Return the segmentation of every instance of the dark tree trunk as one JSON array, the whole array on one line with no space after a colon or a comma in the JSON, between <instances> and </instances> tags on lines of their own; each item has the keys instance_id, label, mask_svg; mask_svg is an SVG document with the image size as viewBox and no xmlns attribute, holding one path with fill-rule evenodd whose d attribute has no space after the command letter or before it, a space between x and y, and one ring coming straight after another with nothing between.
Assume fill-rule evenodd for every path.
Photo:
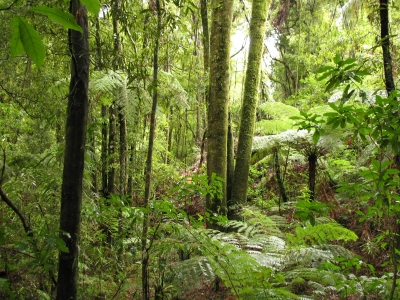
<instances>
[{"instance_id":1,"label":"dark tree trunk","mask_svg":"<svg viewBox=\"0 0 400 300\"><path fill-rule=\"evenodd\" d=\"M279 160L279 152L278 148L275 148L274 151L274 165L276 177L280 193L283 202L287 202L287 197L284 185L283 183L283 179L281 175L281 170Z\"/></svg>"},{"instance_id":2,"label":"dark tree trunk","mask_svg":"<svg viewBox=\"0 0 400 300\"><path fill-rule=\"evenodd\" d=\"M155 138L156 124L156 114L158 99L158 75L159 67L158 63L159 45L159 40L161 36L162 23L161 9L159 0L156 0L157 16L157 29L155 39L153 65L153 86L152 109L150 119L150 128L145 175L145 183L144 206L147 208L149 204L152 170L153 148ZM143 219L142 246L142 299L149 300L150 298L149 268L149 250L147 246L147 236L149 224L148 216L147 212Z\"/></svg>"},{"instance_id":3,"label":"dark tree trunk","mask_svg":"<svg viewBox=\"0 0 400 300\"><path fill-rule=\"evenodd\" d=\"M83 34L77 31L69 29L69 48L72 60L71 69L70 92L68 98L68 104L66 130L66 144L64 162L61 202L61 210L60 223L61 237L65 242L69 252L60 252L59 257L57 300L62 300L77 299L78 265L78 247L80 231L82 196L82 182L83 178L85 145L88 111L88 95L89 67L90 63L89 56L88 29L87 11L85 6L81 5L80 0L74 0L70 2L70 13L75 16L76 20L83 30Z\"/></svg>"},{"instance_id":4,"label":"dark tree trunk","mask_svg":"<svg viewBox=\"0 0 400 300\"><path fill-rule=\"evenodd\" d=\"M312 202L315 198L315 194L316 176L316 171L317 159L317 155L314 153L312 153L308 155L309 171L309 183L310 199Z\"/></svg>"},{"instance_id":5,"label":"dark tree trunk","mask_svg":"<svg viewBox=\"0 0 400 300\"><path fill-rule=\"evenodd\" d=\"M395 85L393 77L392 60L390 50L389 26L389 17L388 0L380 0L380 10L381 32L381 42L383 54L384 70L386 90L387 90L388 96L395 90Z\"/></svg>"}]
</instances>

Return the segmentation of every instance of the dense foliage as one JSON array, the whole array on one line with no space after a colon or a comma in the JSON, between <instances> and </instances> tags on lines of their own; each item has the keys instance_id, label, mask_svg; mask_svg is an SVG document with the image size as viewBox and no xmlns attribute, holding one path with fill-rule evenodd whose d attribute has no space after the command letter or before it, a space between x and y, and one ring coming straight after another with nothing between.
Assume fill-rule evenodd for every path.
<instances>
[{"instance_id":1,"label":"dense foliage","mask_svg":"<svg viewBox=\"0 0 400 300\"><path fill-rule=\"evenodd\" d=\"M322 0L272 1L268 15L257 110L246 204L241 207L241 220L228 220L223 212L206 210L206 197L223 200L225 181L215 174L206 175L207 154L208 70L206 64L200 1L81 1L88 7L90 54L89 113L86 143L78 269L78 299L143 299L143 281L148 285L151 299L400 299L398 272L400 257L399 192L400 154L398 89L388 94L385 82L379 4L384 1L369 0L327 1ZM69 253L59 226L71 55L69 50L67 29L81 31L65 1L5 1L1 2L0 88L0 299L52 299L56 297L59 253ZM233 8L229 112L236 153L246 70L251 1L235 1ZM389 1L390 49L395 84L399 85L400 9L396 1ZM153 112L155 120L150 173L148 153ZM155 48L158 53L158 73L155 79ZM207 8L210 25L212 7ZM158 99L154 108L154 94Z\"/></svg>"}]
</instances>

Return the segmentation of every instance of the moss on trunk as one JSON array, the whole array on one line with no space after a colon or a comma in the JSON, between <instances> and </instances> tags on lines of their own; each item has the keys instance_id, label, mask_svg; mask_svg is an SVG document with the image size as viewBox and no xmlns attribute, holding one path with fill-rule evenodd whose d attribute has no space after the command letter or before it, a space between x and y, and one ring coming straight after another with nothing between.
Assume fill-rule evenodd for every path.
<instances>
[{"instance_id":1,"label":"moss on trunk","mask_svg":"<svg viewBox=\"0 0 400 300\"><path fill-rule=\"evenodd\" d=\"M225 182L223 186L223 195L222 199L208 195L206 205L208 210L214 213L222 214L226 214L226 195L227 161L228 102L229 100L229 76L230 44L231 26L233 14L233 0L216 0L212 1L213 14L212 21L210 59L210 67L208 119L208 127L207 134L208 140L207 163L207 173L210 179L213 173L222 178ZM213 226L209 221L208 223L209 228Z\"/></svg>"},{"instance_id":2,"label":"moss on trunk","mask_svg":"<svg viewBox=\"0 0 400 300\"><path fill-rule=\"evenodd\" d=\"M232 198L230 202L233 206L241 204L246 202L247 192L247 187L252 145L255 117L258 98L258 91L260 79L260 73L265 31L266 25L267 14L271 1L269 0L253 0L253 6L250 27L250 46L248 58L248 64L246 74L244 95L242 107L240 130L239 135L237 156L232 191Z\"/></svg>"}]
</instances>

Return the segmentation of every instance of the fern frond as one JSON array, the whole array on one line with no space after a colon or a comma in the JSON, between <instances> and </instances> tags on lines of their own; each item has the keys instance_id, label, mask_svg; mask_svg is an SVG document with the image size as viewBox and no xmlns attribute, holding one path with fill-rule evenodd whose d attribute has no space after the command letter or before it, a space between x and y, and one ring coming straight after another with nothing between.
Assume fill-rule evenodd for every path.
<instances>
[{"instance_id":1,"label":"fern frond","mask_svg":"<svg viewBox=\"0 0 400 300\"><path fill-rule=\"evenodd\" d=\"M169 283L175 286L181 291L185 291L199 286L205 282L212 282L215 278L215 274L208 260L204 257L191 258L191 259L180 262L172 266L169 271L170 273L166 275L169 279Z\"/></svg>"},{"instance_id":2,"label":"fern frond","mask_svg":"<svg viewBox=\"0 0 400 300\"><path fill-rule=\"evenodd\" d=\"M296 237L292 234L287 235L289 241L296 245L303 243L304 244L309 244L313 245L317 244L321 245L330 241L337 241L341 240L346 241L354 241L358 239L357 235L352 231L343 227L337 223L330 222L330 223L319 224L314 226L308 224L305 228L301 227L298 227L295 229L296 233Z\"/></svg>"},{"instance_id":3,"label":"fern frond","mask_svg":"<svg viewBox=\"0 0 400 300\"><path fill-rule=\"evenodd\" d=\"M314 247L321 250L326 250L330 252L334 257L339 257L349 259L353 258L355 255L354 253L347 249L339 245L331 244L324 244L322 245Z\"/></svg>"},{"instance_id":4,"label":"fern frond","mask_svg":"<svg viewBox=\"0 0 400 300\"><path fill-rule=\"evenodd\" d=\"M276 226L281 229L286 229L288 225L288 222L286 218L278 215L270 215L272 216L268 216L271 221L275 222Z\"/></svg>"},{"instance_id":5,"label":"fern frond","mask_svg":"<svg viewBox=\"0 0 400 300\"><path fill-rule=\"evenodd\" d=\"M104 72L95 71L93 74L93 78L94 77L90 82L90 89L97 91L107 92L110 93L119 88L126 86L126 76L122 73L109 70L110 71Z\"/></svg>"},{"instance_id":6,"label":"fern frond","mask_svg":"<svg viewBox=\"0 0 400 300\"><path fill-rule=\"evenodd\" d=\"M282 263L282 254L274 253L264 253L260 254L258 253L256 254L251 254L252 257L261 265L272 269L277 271L277 270L281 269Z\"/></svg>"},{"instance_id":7,"label":"fern frond","mask_svg":"<svg viewBox=\"0 0 400 300\"><path fill-rule=\"evenodd\" d=\"M308 248L294 249L290 251L283 257L284 267L285 269L289 269L295 267L299 265L303 267L311 267L316 268L320 266L321 262L325 262L333 259L334 257L330 251L322 250L312 247Z\"/></svg>"}]
</instances>

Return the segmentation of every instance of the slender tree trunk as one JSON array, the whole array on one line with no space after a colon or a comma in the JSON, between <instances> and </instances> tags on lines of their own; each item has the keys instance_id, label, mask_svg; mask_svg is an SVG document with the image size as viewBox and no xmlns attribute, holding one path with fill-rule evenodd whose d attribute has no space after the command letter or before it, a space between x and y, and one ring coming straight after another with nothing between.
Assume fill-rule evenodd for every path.
<instances>
[{"instance_id":1,"label":"slender tree trunk","mask_svg":"<svg viewBox=\"0 0 400 300\"><path fill-rule=\"evenodd\" d=\"M119 150L120 177L119 179L120 187L120 191L119 191L122 196L125 196L127 192L127 142L126 137L127 131L126 127L125 108L125 104L121 104L119 107L118 117L119 123L119 145L120 143Z\"/></svg>"},{"instance_id":2,"label":"slender tree trunk","mask_svg":"<svg viewBox=\"0 0 400 300\"><path fill-rule=\"evenodd\" d=\"M380 10L381 32L381 42L383 54L384 70L386 90L387 90L388 96L395 90L395 85L393 77L392 59L391 56L390 49L389 26L389 15L388 0L380 0Z\"/></svg>"},{"instance_id":3,"label":"slender tree trunk","mask_svg":"<svg viewBox=\"0 0 400 300\"><path fill-rule=\"evenodd\" d=\"M231 195L233 182L234 174L234 139L231 118L230 114L229 113L228 122L229 122L228 127L227 153L227 197L228 201L231 199ZM229 208L230 204L228 202L227 205Z\"/></svg>"},{"instance_id":4,"label":"slender tree trunk","mask_svg":"<svg viewBox=\"0 0 400 300\"><path fill-rule=\"evenodd\" d=\"M274 165L276 177L279 189L280 194L283 202L287 202L287 197L281 174L279 159L279 152L278 148L275 148L273 154L274 152Z\"/></svg>"},{"instance_id":5,"label":"slender tree trunk","mask_svg":"<svg viewBox=\"0 0 400 300\"><path fill-rule=\"evenodd\" d=\"M210 180L214 174L221 177L224 182L221 199L207 195L206 203L206 207L211 213L226 215L226 196L227 162L227 145L229 89L229 76L230 46L231 28L233 13L233 0L212 0L212 7L213 12L212 23L210 57L210 81L208 115L208 128L207 175ZM217 226L212 224L211 220L207 220L207 227L212 228Z\"/></svg>"},{"instance_id":6,"label":"slender tree trunk","mask_svg":"<svg viewBox=\"0 0 400 300\"><path fill-rule=\"evenodd\" d=\"M107 168L108 164L107 157L108 131L107 126L107 122L103 121L101 127L101 134L102 138L101 147L101 190L102 196L106 197L108 188ZM101 43L100 28L100 22L98 17L96 17L95 24L96 29L95 33L96 49L96 70L100 71L103 70L102 47ZM106 119L108 111L108 107L102 104L101 109L101 113L102 121Z\"/></svg>"},{"instance_id":7,"label":"slender tree trunk","mask_svg":"<svg viewBox=\"0 0 400 300\"><path fill-rule=\"evenodd\" d=\"M252 15L250 25L250 44L243 99L241 115L241 121L239 134L236 164L233 183L233 187L231 203L235 206L245 203L247 198L247 188L254 128L258 98L262 57L267 16L271 0L253 0ZM233 208L237 218L239 212L237 208Z\"/></svg>"},{"instance_id":8,"label":"slender tree trunk","mask_svg":"<svg viewBox=\"0 0 400 300\"><path fill-rule=\"evenodd\" d=\"M66 144L64 162L61 202L60 227L61 237L65 242L69 252L60 252L59 257L57 299L62 300L77 299L78 265L80 225L81 221L82 189L82 185L84 166L84 159L85 145L88 111L88 95L89 67L90 63L89 56L88 28L87 11L85 6L81 5L80 0L72 0L70 3L70 12L75 18L77 22L83 29L83 33L69 29L69 48L72 60L71 69L70 92L68 98L68 104L66 130Z\"/></svg>"},{"instance_id":9,"label":"slender tree trunk","mask_svg":"<svg viewBox=\"0 0 400 300\"><path fill-rule=\"evenodd\" d=\"M101 158L102 164L101 162L102 184L102 188L101 186L103 197L107 197L108 195L108 157L107 152L108 154L108 128L107 123L108 122L104 121L102 122L101 133L102 138L101 149ZM101 111L101 115L103 120L105 120L108 114L108 110L107 106L103 105L102 104Z\"/></svg>"},{"instance_id":10,"label":"slender tree trunk","mask_svg":"<svg viewBox=\"0 0 400 300\"><path fill-rule=\"evenodd\" d=\"M157 29L155 39L153 64L153 90L152 109L150 119L150 127L148 148L147 155L145 178L145 186L144 203L145 209L148 209L150 196L151 179L152 169L153 148L156 128L156 114L158 98L158 71L159 67L158 63L159 45L159 40L161 36L161 32L162 20L160 2L159 0L155 0L157 12ZM150 300L149 273L149 250L147 246L147 236L149 225L148 213L145 213L143 220L142 245L142 299L146 300Z\"/></svg>"},{"instance_id":11,"label":"slender tree trunk","mask_svg":"<svg viewBox=\"0 0 400 300\"><path fill-rule=\"evenodd\" d=\"M107 176L108 180L107 187L107 198L111 194L115 194L115 166L116 140L116 118L117 110L115 107L115 102L109 109L109 129L108 152L108 172Z\"/></svg>"},{"instance_id":12,"label":"slender tree trunk","mask_svg":"<svg viewBox=\"0 0 400 300\"><path fill-rule=\"evenodd\" d=\"M392 57L391 59L390 46L389 23L389 7L388 0L379 0L380 7L381 37L381 43L382 47L384 68L385 82L386 89L388 96L396 89L393 76ZM393 254L393 264L394 272L392 287L390 295L390 299L394 299L394 295L397 285L397 280L398 264L399 256L394 249ZM397 220L397 225L395 229L396 233L396 240L393 249L395 248L400 249L400 216L398 213ZM400 154L396 152L395 158L395 162L398 169L400 169ZM397 102L397 97L392 100Z\"/></svg>"},{"instance_id":13,"label":"slender tree trunk","mask_svg":"<svg viewBox=\"0 0 400 300\"><path fill-rule=\"evenodd\" d=\"M315 194L316 178L316 170L317 160L317 156L315 153L311 153L308 155L309 171L309 183L310 199L312 202L315 198Z\"/></svg>"},{"instance_id":14,"label":"slender tree trunk","mask_svg":"<svg viewBox=\"0 0 400 300\"><path fill-rule=\"evenodd\" d=\"M210 39L209 34L208 15L207 0L200 0L200 4L202 24L203 33L204 61L204 72L207 74L209 70L210 58Z\"/></svg>"}]
</instances>

